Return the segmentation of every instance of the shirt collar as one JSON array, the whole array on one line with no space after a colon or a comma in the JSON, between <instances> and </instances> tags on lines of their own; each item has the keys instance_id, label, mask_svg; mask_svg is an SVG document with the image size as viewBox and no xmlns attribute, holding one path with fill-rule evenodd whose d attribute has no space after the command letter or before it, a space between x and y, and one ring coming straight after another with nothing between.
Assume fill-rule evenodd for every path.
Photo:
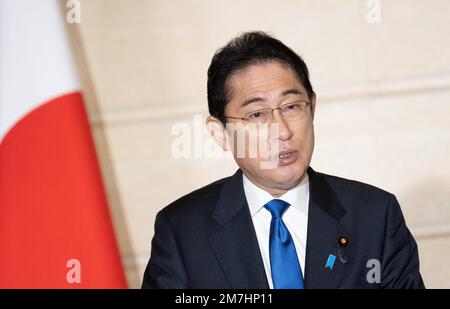
<instances>
[{"instance_id":1,"label":"shirt collar","mask_svg":"<svg viewBox=\"0 0 450 309\"><path fill-rule=\"evenodd\" d=\"M308 211L309 195L309 180L308 175L305 171L305 176L299 184L285 193L281 196L276 198L287 202L296 209L307 215ZM270 194L266 191L256 185L247 178L243 172L243 183L245 195L249 206L250 212L252 217L258 213L264 206L267 203L275 198Z\"/></svg>"}]
</instances>

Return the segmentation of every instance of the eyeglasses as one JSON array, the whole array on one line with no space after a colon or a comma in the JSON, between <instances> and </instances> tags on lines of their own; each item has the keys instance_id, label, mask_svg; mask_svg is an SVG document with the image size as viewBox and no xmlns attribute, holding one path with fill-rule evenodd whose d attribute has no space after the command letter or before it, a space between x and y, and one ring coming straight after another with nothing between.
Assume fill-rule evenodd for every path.
<instances>
[{"instance_id":1,"label":"eyeglasses","mask_svg":"<svg viewBox=\"0 0 450 309\"><path fill-rule=\"evenodd\" d=\"M268 123L272 121L273 117L273 110L280 110L282 117L288 121L292 121L304 119L308 115L310 102L304 100L296 101L284 104L282 106L275 108L267 108L261 109L247 113L245 117L225 116L227 118L235 119L239 119L250 122L255 123Z\"/></svg>"}]
</instances>

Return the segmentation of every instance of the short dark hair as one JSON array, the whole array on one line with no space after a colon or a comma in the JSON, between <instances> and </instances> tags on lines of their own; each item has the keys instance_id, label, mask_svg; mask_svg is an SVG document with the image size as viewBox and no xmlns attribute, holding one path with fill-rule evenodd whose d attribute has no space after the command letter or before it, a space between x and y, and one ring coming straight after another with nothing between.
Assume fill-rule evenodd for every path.
<instances>
[{"instance_id":1,"label":"short dark hair","mask_svg":"<svg viewBox=\"0 0 450 309\"><path fill-rule=\"evenodd\" d=\"M308 69L303 59L287 46L277 39L264 32L258 31L254 32L246 32L232 39L223 47L218 50L214 55L208 70L207 92L209 113L218 119L224 124L226 123L225 111L225 107L229 100L229 92L226 85L229 78L236 71L241 70L250 65L276 60L284 63L291 67L296 73L300 81L305 88L310 100L314 92L310 82Z\"/></svg>"}]
</instances>

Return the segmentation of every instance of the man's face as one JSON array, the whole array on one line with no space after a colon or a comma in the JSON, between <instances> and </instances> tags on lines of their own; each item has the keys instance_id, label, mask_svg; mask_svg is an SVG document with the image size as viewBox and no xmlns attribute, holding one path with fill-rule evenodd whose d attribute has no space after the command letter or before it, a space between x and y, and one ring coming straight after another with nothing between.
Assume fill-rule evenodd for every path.
<instances>
[{"instance_id":1,"label":"man's face","mask_svg":"<svg viewBox=\"0 0 450 309\"><path fill-rule=\"evenodd\" d=\"M315 104L315 95L310 101L305 89L298 79L296 73L288 66L276 61L272 61L267 63L255 64L233 74L227 82L230 100L225 109L225 116L243 117L254 111L266 108L277 108L285 104L302 100L310 102L312 106L308 106L306 115L300 119L288 120L287 117L283 117L280 110L274 110L271 119L264 129L255 130L252 123L244 120L227 118L233 125L237 125L237 130L244 134L245 138L239 141L238 134L228 134L228 141L236 162L250 180L276 197L282 194L299 183L304 175L310 163L314 145L313 119ZM271 159L259 151L253 151L253 156L249 155L252 149L260 147L261 140L270 152L273 164L268 168L263 167ZM245 155L238 155L238 147L245 147ZM276 126L279 132L271 130ZM256 130L258 137L254 138Z\"/></svg>"}]
</instances>

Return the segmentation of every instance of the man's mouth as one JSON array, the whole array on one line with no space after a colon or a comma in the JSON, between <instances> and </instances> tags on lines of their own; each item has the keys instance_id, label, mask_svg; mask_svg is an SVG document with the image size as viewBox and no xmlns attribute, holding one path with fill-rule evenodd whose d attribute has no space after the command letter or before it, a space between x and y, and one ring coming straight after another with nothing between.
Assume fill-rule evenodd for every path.
<instances>
[{"instance_id":1,"label":"man's mouth","mask_svg":"<svg viewBox=\"0 0 450 309\"><path fill-rule=\"evenodd\" d=\"M293 163L298 160L298 152L294 150L287 150L289 151L284 151L280 152L278 156L279 160L279 165L283 166L292 164Z\"/></svg>"}]
</instances>

